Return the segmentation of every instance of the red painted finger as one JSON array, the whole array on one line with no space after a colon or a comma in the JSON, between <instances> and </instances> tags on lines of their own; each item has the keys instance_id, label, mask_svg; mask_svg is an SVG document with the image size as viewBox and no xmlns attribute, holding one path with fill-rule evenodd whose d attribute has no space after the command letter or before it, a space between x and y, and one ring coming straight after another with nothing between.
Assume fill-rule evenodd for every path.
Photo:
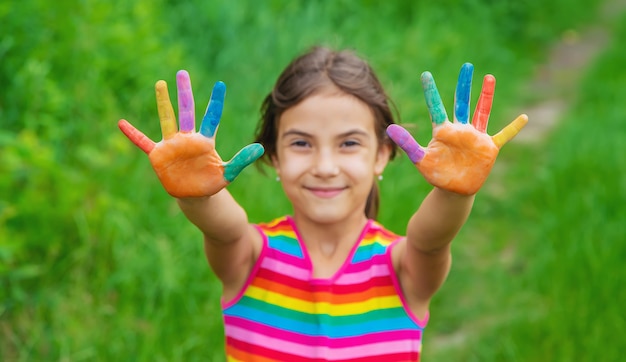
<instances>
[{"instance_id":1,"label":"red painted finger","mask_svg":"<svg viewBox=\"0 0 626 362\"><path fill-rule=\"evenodd\" d=\"M140 131L133 126L127 121L123 119L118 121L118 126L120 129L133 143L147 154L151 152L155 145L155 142L154 142Z\"/></svg>"},{"instance_id":2,"label":"red painted finger","mask_svg":"<svg viewBox=\"0 0 626 362\"><path fill-rule=\"evenodd\" d=\"M493 75L488 74L484 76L482 88L472 121L473 126L480 132L486 132L493 101L496 81Z\"/></svg>"}]
</instances>

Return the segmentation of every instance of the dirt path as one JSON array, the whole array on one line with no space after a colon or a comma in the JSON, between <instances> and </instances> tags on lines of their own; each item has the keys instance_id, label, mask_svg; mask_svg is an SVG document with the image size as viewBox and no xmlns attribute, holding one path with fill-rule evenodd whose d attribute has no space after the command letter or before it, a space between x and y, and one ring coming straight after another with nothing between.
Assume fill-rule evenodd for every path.
<instances>
[{"instance_id":1,"label":"dirt path","mask_svg":"<svg viewBox=\"0 0 626 362\"><path fill-rule=\"evenodd\" d=\"M544 64L537 65L535 77L522 90L534 95L537 103L522 104L510 114L526 113L529 117L529 124L511 141L526 144L540 143L562 119L571 103L576 99L576 93L579 89L581 78L598 55L604 50L611 40L610 28L626 9L626 0L609 0L602 6L594 24L578 29L572 29L565 32L557 43L552 46ZM472 322L472 331L462 328L449 334L431 336L428 342L428 348L434 351L453 348L468 343L468 337L481 331L478 330L503 322L493 318L488 320ZM504 195L504 190L498 182L491 181L488 193ZM492 173L499 174L506 166L498 162Z\"/></svg>"},{"instance_id":2,"label":"dirt path","mask_svg":"<svg viewBox=\"0 0 626 362\"><path fill-rule=\"evenodd\" d=\"M585 73L585 69L589 66L610 41L609 25L613 23L626 8L626 0L609 0L601 8L596 22L591 26L581 29L572 29L565 32L560 41L553 46L545 63L538 67L534 79L525 86L526 90L532 94L537 94L541 100L537 103L523 106L521 111L512 114L527 113L530 121L524 129L513 141L523 143L530 143L543 140L560 120L575 97L581 77Z\"/></svg>"}]
</instances>

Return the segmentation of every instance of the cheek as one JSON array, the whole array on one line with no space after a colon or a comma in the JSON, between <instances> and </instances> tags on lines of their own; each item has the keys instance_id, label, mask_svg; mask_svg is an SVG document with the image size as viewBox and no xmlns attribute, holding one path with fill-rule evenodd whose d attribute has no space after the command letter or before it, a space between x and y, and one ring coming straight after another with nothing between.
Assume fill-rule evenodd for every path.
<instances>
[{"instance_id":1,"label":"cheek","mask_svg":"<svg viewBox=\"0 0 626 362\"><path fill-rule=\"evenodd\" d=\"M294 177L303 173L308 169L310 162L304 157L295 157L292 156L288 157L281 157L279 162L275 162L275 166L277 173L281 175L281 179L282 178Z\"/></svg>"},{"instance_id":2,"label":"cheek","mask_svg":"<svg viewBox=\"0 0 626 362\"><path fill-rule=\"evenodd\" d=\"M342 170L346 173L350 175L354 178L359 178L360 181L366 181L370 178L373 179L375 171L375 161L374 157L370 157L366 155L360 155L357 157L347 157L343 159L340 166Z\"/></svg>"}]
</instances>

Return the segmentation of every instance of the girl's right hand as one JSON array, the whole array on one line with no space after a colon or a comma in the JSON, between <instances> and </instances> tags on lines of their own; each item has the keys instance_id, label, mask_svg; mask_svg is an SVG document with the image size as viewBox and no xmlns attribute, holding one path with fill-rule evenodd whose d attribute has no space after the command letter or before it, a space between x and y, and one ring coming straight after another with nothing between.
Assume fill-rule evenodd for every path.
<instances>
[{"instance_id":1,"label":"girl's right hand","mask_svg":"<svg viewBox=\"0 0 626 362\"><path fill-rule=\"evenodd\" d=\"M194 102L189 75L186 71L182 70L177 73L177 81L180 123L180 130L176 129L176 119L169 96L166 82L162 80L158 81L155 86L158 111L163 138L160 142L156 143L123 119L118 122L119 128L130 140L148 155L153 168L166 191L175 198L206 197L215 194L235 179L242 170L261 156L264 151L263 146L257 143L248 145L239 151L230 161L224 162L215 150L215 136L221 116L226 86L221 82L216 82L199 131L195 132L195 115Z\"/></svg>"}]
</instances>

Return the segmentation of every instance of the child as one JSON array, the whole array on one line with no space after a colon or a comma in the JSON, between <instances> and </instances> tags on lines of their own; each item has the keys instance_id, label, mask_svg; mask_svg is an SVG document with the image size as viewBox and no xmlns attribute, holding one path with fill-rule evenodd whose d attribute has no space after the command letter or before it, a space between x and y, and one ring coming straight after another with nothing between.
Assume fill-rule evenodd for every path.
<instances>
[{"instance_id":1,"label":"child","mask_svg":"<svg viewBox=\"0 0 626 362\"><path fill-rule=\"evenodd\" d=\"M173 196L188 219L203 232L207 260L223 286L222 302L228 360L238 361L419 361L423 332L429 317L429 301L445 280L450 267L450 243L468 217L475 195L488 175L501 146L508 142L528 121L523 114L493 138L485 134L496 80L486 75L472 124L468 124L472 65L462 66L455 98L454 122L449 122L431 74L427 72L421 76L433 126L433 139L424 149L401 127L394 124L388 98L370 66L353 53L317 47L297 58L283 71L271 93L265 98L255 143L241 150L231 161L223 162L215 150L215 135L221 114L225 88L221 82L216 84L198 134L195 130L193 98L188 74L184 71L177 73L180 131L176 131L176 121L164 80L155 84L163 140L156 144L124 120L120 120L120 128L149 158L165 190ZM395 141L407 154L433 188L408 223L405 237L398 236L375 221L378 203L377 180L395 154ZM272 165L293 208L293 214L257 225L250 224L245 211L225 189L244 168L265 153L262 159Z\"/></svg>"}]
</instances>

